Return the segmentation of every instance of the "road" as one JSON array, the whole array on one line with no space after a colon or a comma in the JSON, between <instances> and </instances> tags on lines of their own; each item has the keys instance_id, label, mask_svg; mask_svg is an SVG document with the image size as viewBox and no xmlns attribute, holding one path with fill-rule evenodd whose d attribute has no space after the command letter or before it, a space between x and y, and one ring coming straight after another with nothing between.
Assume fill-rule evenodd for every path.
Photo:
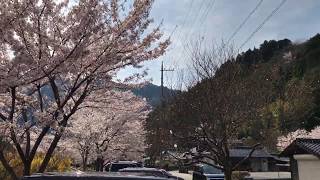
<instances>
[{"instance_id":1,"label":"road","mask_svg":"<svg viewBox=\"0 0 320 180\"><path fill-rule=\"evenodd\" d=\"M256 180L269 178L267 179L285 179L283 178L290 179L291 177L291 176L290 172L251 172L250 175Z\"/></svg>"}]
</instances>

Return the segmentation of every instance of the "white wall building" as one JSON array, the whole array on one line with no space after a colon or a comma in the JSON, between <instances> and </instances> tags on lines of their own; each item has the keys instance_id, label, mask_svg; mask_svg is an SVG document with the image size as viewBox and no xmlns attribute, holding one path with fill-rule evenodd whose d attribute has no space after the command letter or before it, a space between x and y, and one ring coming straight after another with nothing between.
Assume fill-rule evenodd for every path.
<instances>
[{"instance_id":1,"label":"white wall building","mask_svg":"<svg viewBox=\"0 0 320 180\"><path fill-rule=\"evenodd\" d=\"M298 138L288 146L280 155L290 157L290 164L291 174L292 180L315 180L320 179L320 139L302 139Z\"/></svg>"}]
</instances>

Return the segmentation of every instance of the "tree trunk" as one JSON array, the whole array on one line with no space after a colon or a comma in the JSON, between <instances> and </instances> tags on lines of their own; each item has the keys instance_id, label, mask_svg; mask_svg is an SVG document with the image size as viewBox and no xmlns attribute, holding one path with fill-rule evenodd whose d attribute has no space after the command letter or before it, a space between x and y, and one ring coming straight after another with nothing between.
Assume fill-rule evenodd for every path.
<instances>
[{"instance_id":1,"label":"tree trunk","mask_svg":"<svg viewBox=\"0 0 320 180\"><path fill-rule=\"evenodd\" d=\"M23 175L27 176L30 175L31 166L31 162L28 160L26 161L29 161L25 164L24 165Z\"/></svg>"},{"instance_id":2,"label":"tree trunk","mask_svg":"<svg viewBox=\"0 0 320 180\"><path fill-rule=\"evenodd\" d=\"M232 180L232 171L231 167L225 167L224 176L225 174L225 180Z\"/></svg>"},{"instance_id":3,"label":"tree trunk","mask_svg":"<svg viewBox=\"0 0 320 180\"><path fill-rule=\"evenodd\" d=\"M98 171L103 171L103 166L104 162L102 157L97 157L96 162L96 166L95 170Z\"/></svg>"},{"instance_id":4,"label":"tree trunk","mask_svg":"<svg viewBox=\"0 0 320 180\"><path fill-rule=\"evenodd\" d=\"M54 150L56 147L61 137L61 134L56 134L48 150L42 163L41 164L40 169L39 167L38 173L43 173L45 170L53 154Z\"/></svg>"},{"instance_id":5,"label":"tree trunk","mask_svg":"<svg viewBox=\"0 0 320 180\"><path fill-rule=\"evenodd\" d=\"M87 171L87 164L86 160L83 160L83 167L82 168L84 172Z\"/></svg>"},{"instance_id":6,"label":"tree trunk","mask_svg":"<svg viewBox=\"0 0 320 180\"><path fill-rule=\"evenodd\" d=\"M224 170L225 180L232 180L232 170L233 172L232 167L232 163L230 159L229 155L227 155L224 165Z\"/></svg>"},{"instance_id":7,"label":"tree trunk","mask_svg":"<svg viewBox=\"0 0 320 180\"><path fill-rule=\"evenodd\" d=\"M26 160L24 164L24 168L23 175L30 175L31 167L31 165L33 158L31 160L30 155L30 143L31 145L30 133L29 128L26 132L26 148L25 152ZM25 115L26 117L26 114Z\"/></svg>"},{"instance_id":8,"label":"tree trunk","mask_svg":"<svg viewBox=\"0 0 320 180\"><path fill-rule=\"evenodd\" d=\"M82 167L83 171L87 171L87 155L83 155L85 156L82 156Z\"/></svg>"}]
</instances>

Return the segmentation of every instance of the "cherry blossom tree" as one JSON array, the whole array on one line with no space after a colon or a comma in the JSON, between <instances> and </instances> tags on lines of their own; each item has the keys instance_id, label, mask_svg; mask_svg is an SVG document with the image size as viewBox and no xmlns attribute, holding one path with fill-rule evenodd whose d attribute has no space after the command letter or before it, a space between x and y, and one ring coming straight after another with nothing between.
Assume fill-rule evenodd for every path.
<instances>
[{"instance_id":1,"label":"cherry blossom tree","mask_svg":"<svg viewBox=\"0 0 320 180\"><path fill-rule=\"evenodd\" d=\"M127 66L140 67L139 63L157 58L163 54L170 43L168 39L164 39L159 27L152 29L148 28L153 21L149 16L153 0L135 0L131 3L124 0L78 0L71 3L67 1L43 0L26 0L14 1L0 0L0 93L0 124L1 138L11 143L24 165L24 175L29 175L31 163L39 147L48 134L52 134L53 138L50 143L38 172L44 172L51 157L72 117L79 109L81 104L87 102L87 97L99 91L105 91L124 87L123 83L127 84L142 76L137 74L129 77L121 83L113 81L118 70ZM14 179L18 178L10 164L4 155L6 150L4 146L0 151L0 161ZM39 132L34 142L31 141L31 132L35 129Z\"/></svg>"},{"instance_id":2,"label":"cherry blossom tree","mask_svg":"<svg viewBox=\"0 0 320 180\"><path fill-rule=\"evenodd\" d=\"M105 98L101 101L102 98L97 98L97 94L92 98L92 102L83 104L82 109L77 112L74 116L67 133L68 144L69 148L78 150L76 154L74 152L75 158L80 157L84 172L86 170L88 161L92 162L95 158L96 166L96 170L101 171L104 165L105 157L108 161L118 159L123 155L136 159L144 153L145 132L143 128L147 115L151 109L144 100L136 96L131 92L115 91L111 91L103 94ZM94 99L100 99L99 103Z\"/></svg>"},{"instance_id":3,"label":"cherry blossom tree","mask_svg":"<svg viewBox=\"0 0 320 180\"><path fill-rule=\"evenodd\" d=\"M312 138L310 139L320 138L320 127L316 127L316 128L309 132L303 129L299 129L293 132L291 132L284 136L280 136L278 139L278 143L277 145L281 151L282 150L284 149L288 146L297 138Z\"/></svg>"}]
</instances>

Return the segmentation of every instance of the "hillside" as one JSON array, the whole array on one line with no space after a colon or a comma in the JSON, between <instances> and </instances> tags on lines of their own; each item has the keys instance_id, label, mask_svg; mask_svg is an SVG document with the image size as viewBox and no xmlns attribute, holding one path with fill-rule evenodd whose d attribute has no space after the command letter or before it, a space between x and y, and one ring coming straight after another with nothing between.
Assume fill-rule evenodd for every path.
<instances>
[{"instance_id":1,"label":"hillside","mask_svg":"<svg viewBox=\"0 0 320 180\"><path fill-rule=\"evenodd\" d=\"M146 98L147 102L153 107L155 107L161 103L161 87L153 84L151 83L149 83L144 86L140 88L131 90L134 94L143 98ZM47 97L49 101L53 100L54 98L52 90L47 86L45 86L41 88L41 92ZM172 97L180 91L170 89L166 87L164 87L164 95L165 99L170 99L168 98Z\"/></svg>"},{"instance_id":2,"label":"hillside","mask_svg":"<svg viewBox=\"0 0 320 180\"><path fill-rule=\"evenodd\" d=\"M141 88L135 89L133 91L134 94L141 97L146 98L147 102L154 107L155 107L161 103L161 87L153 84L151 83L149 83L147 84ZM176 94L179 91L168 89L170 88L164 87L164 95L165 99L169 98Z\"/></svg>"},{"instance_id":3,"label":"hillside","mask_svg":"<svg viewBox=\"0 0 320 180\"><path fill-rule=\"evenodd\" d=\"M247 140L249 144L261 143L270 150L275 151L277 150L276 144L279 136L285 135L298 129L305 129L309 131L320 125L320 35L318 34L303 43L296 44L287 39L266 41L257 48L251 49L238 55L235 59L231 59L222 64L211 78L204 79L193 87L175 97L173 101L166 105L166 110L156 109L151 115L147 122L147 127L151 133L154 129L163 129L163 133L169 128L174 130L186 136L194 129L198 127L204 116L208 119L208 123L226 123L230 122L235 125L235 133L238 138ZM164 114L167 114L166 121L159 125L156 120ZM154 138L150 132L148 139L152 144ZM162 134L162 136L168 136L168 134ZM151 146L149 151L153 151Z\"/></svg>"}]
</instances>

